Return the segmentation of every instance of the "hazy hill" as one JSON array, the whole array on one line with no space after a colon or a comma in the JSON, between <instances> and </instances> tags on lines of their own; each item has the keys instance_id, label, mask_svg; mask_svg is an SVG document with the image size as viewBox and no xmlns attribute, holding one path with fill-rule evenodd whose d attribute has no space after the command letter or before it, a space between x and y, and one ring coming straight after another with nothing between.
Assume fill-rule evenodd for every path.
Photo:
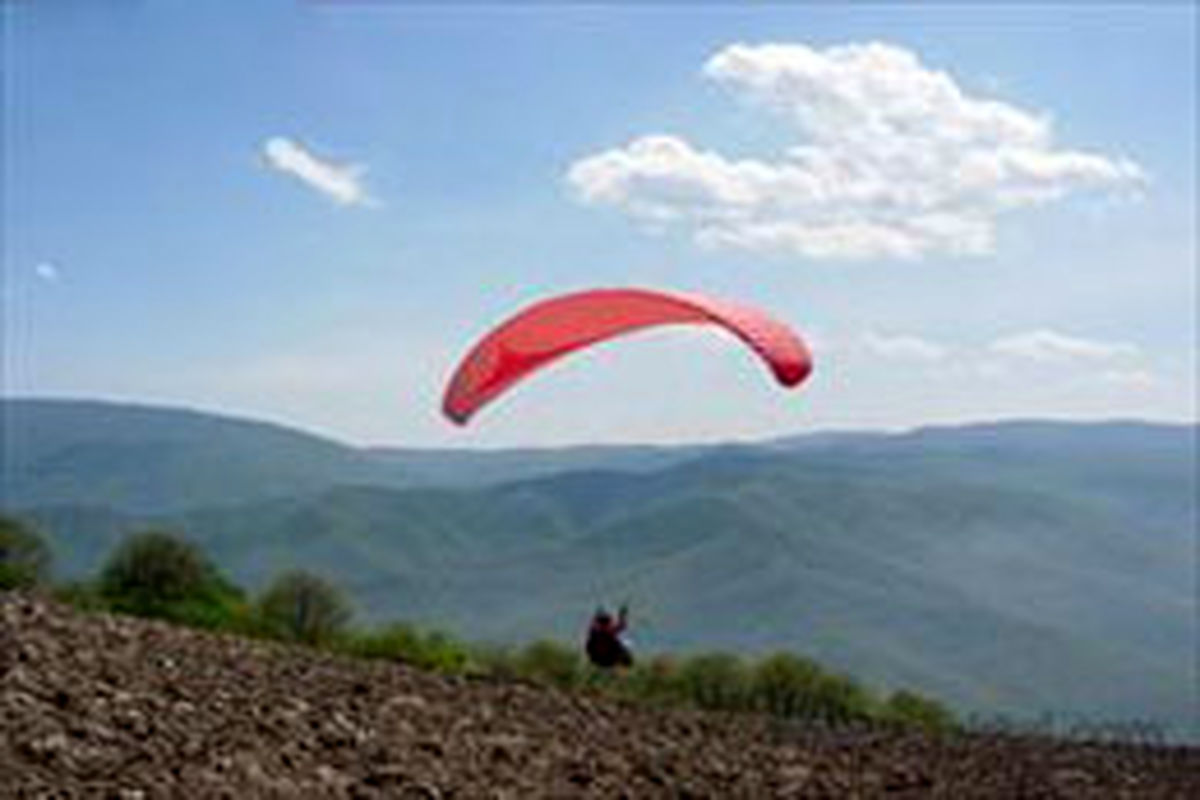
<instances>
[{"instance_id":1,"label":"hazy hill","mask_svg":"<svg viewBox=\"0 0 1200 800\"><path fill-rule=\"evenodd\" d=\"M370 448L366 452L375 464L401 471L414 483L442 486L475 486L510 482L514 480L544 477L564 472L603 469L643 472L664 468L698 456L715 448L702 446L601 445L552 448L530 448L483 450L469 450L402 448Z\"/></svg>"},{"instance_id":2,"label":"hazy hill","mask_svg":"<svg viewBox=\"0 0 1200 800\"><path fill-rule=\"evenodd\" d=\"M156 513L99 501L85 474L105 474L102 443L78 467L63 436L48 445L32 430L18 436L42 467L15 474L27 510L48 527L67 573L89 570L126 528L153 523L176 527L198 541L241 581L256 586L287 565L316 568L348 588L369 618L409 617L482 638L574 637L595 602L630 599L639 624L633 635L642 649L798 649L876 681L922 688L967 708L1169 719L1183 725L1194 720L1196 427L1133 423L1071 424L1030 421L885 435L821 435L732 448L602 448L588 456L541 451L461 454L465 477L454 478L454 456L439 461L446 487L409 485L430 479L405 473L391 453L382 469L364 452L272 428L268 441L292 445L293 461L279 474L243 453L262 431L252 425L223 451L262 469L272 491L243 487L244 503L194 493L197 485L116 457L114 469L128 485L154 486ZM192 445L164 429L146 437L170 440L182 457ZM540 476L485 486L506 471ZM74 438L107 441L80 422ZM136 424L114 450L138 441ZM553 464L590 468L554 472Z\"/></svg>"},{"instance_id":3,"label":"hazy hill","mask_svg":"<svg viewBox=\"0 0 1200 800\"><path fill-rule=\"evenodd\" d=\"M394 486L472 486L546 475L573 469L611 468L645 470L667 466L693 456L705 448L636 446L610 446L484 451L407 448L356 448L279 425L187 410L96 401L0 398L0 450L3 466L0 499L7 508L67 503L105 506L131 513L156 513L210 505L231 505L249 501L291 496L344 484Z\"/></svg>"},{"instance_id":4,"label":"hazy hill","mask_svg":"<svg viewBox=\"0 0 1200 800\"><path fill-rule=\"evenodd\" d=\"M207 504L234 504L273 495L292 495L325 487L336 482L362 479L379 480L384 476L365 462L360 452L332 441L277 425L183 410L87 401L5 399L2 406L3 500L8 507L65 503L104 506L128 512L160 512Z\"/></svg>"}]
</instances>

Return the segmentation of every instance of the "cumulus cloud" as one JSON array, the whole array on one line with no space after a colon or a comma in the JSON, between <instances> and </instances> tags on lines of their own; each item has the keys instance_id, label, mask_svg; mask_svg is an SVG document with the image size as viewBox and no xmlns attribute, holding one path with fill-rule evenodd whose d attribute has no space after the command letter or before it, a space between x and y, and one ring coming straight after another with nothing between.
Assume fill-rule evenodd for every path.
<instances>
[{"instance_id":1,"label":"cumulus cloud","mask_svg":"<svg viewBox=\"0 0 1200 800\"><path fill-rule=\"evenodd\" d=\"M272 137L262 144L261 153L266 165L272 169L290 175L323 194L340 205L370 205L372 201L362 180L366 167L354 164L344 164L319 157L299 142L285 137Z\"/></svg>"},{"instance_id":2,"label":"cumulus cloud","mask_svg":"<svg viewBox=\"0 0 1200 800\"><path fill-rule=\"evenodd\" d=\"M59 282L61 278L61 272L57 265L51 262L40 262L34 267L34 271L37 277L46 282L53 283Z\"/></svg>"},{"instance_id":3,"label":"cumulus cloud","mask_svg":"<svg viewBox=\"0 0 1200 800\"><path fill-rule=\"evenodd\" d=\"M1049 117L996 100L968 95L950 75L926 67L913 52L891 44L865 43L818 49L799 44L732 45L713 55L702 74L755 106L783 117L800 137L788 152L769 157L733 159L666 132L642 136L623 146L590 155L571 164L565 180L584 203L613 206L645 224L685 226L700 245L828 259L883 257L914 259L936 253L979 255L993 250L996 219L1007 211L1044 204L1076 191L1131 189L1144 184L1145 174L1134 161L1057 146Z\"/></svg>"},{"instance_id":4,"label":"cumulus cloud","mask_svg":"<svg viewBox=\"0 0 1200 800\"><path fill-rule=\"evenodd\" d=\"M1135 345L1121 342L1107 342L1069 336L1046 328L1003 337L992 342L989 349L996 354L1045 363L1072 361L1104 362L1124 358L1136 357L1140 351Z\"/></svg>"},{"instance_id":5,"label":"cumulus cloud","mask_svg":"<svg viewBox=\"0 0 1200 800\"><path fill-rule=\"evenodd\" d=\"M945 359L949 352L947 348L923 338L909 335L884 335L869 330L861 339L862 345L868 352L887 359L929 362L939 362Z\"/></svg>"}]
</instances>

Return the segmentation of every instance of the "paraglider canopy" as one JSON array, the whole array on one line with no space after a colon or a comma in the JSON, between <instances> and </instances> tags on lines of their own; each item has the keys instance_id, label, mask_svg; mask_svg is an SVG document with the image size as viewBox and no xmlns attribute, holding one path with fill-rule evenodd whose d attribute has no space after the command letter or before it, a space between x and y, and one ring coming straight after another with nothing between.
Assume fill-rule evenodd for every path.
<instances>
[{"instance_id":1,"label":"paraglider canopy","mask_svg":"<svg viewBox=\"0 0 1200 800\"><path fill-rule=\"evenodd\" d=\"M756 309L698 295L629 288L625 289L598 289L559 296L530 305L485 335L462 360L447 387L443 402L444 414L457 424L466 424L478 410L531 373L562 356L596 343L649 327L672 324L712 324L729 331L751 347L767 365L780 385L790 387L799 385L813 369L810 349L792 329Z\"/></svg>"}]
</instances>

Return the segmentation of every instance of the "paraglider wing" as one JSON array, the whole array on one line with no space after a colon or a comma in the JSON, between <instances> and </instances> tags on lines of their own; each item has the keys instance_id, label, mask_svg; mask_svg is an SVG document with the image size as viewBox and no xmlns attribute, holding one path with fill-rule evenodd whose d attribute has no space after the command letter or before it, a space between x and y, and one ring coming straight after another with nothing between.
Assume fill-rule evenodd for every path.
<instances>
[{"instance_id":1,"label":"paraglider wing","mask_svg":"<svg viewBox=\"0 0 1200 800\"><path fill-rule=\"evenodd\" d=\"M697 295L637 289L599 289L556 297L529 306L485 335L460 363L447 388L443 403L444 413L457 424L465 424L475 412L523 378L552 361L589 345L645 328L669 324L710 323L728 330L750 346L771 369L777 381L786 387L800 384L813 369L809 348L790 328L754 309Z\"/></svg>"}]
</instances>

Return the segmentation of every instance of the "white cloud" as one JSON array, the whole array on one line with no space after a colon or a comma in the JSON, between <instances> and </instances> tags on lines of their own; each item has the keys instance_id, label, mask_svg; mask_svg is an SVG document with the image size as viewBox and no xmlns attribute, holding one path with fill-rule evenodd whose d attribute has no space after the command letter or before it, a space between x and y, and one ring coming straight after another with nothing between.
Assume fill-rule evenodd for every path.
<instances>
[{"instance_id":1,"label":"white cloud","mask_svg":"<svg viewBox=\"0 0 1200 800\"><path fill-rule=\"evenodd\" d=\"M1121 342L1105 342L1070 336L1046 329L1040 329L997 339L991 343L990 350L997 354L1040 362L1089 361L1094 362L1135 357L1141 352L1135 345Z\"/></svg>"},{"instance_id":2,"label":"white cloud","mask_svg":"<svg viewBox=\"0 0 1200 800\"><path fill-rule=\"evenodd\" d=\"M1100 377L1107 383L1123 388L1139 390L1149 389L1157 387L1161 382L1155 374L1147 370L1141 369L1118 369L1105 371Z\"/></svg>"},{"instance_id":3,"label":"white cloud","mask_svg":"<svg viewBox=\"0 0 1200 800\"><path fill-rule=\"evenodd\" d=\"M983 359L975 361L968 366L971 374L980 379L992 381L1004 379L1012 375L1008 365L999 361Z\"/></svg>"},{"instance_id":4,"label":"white cloud","mask_svg":"<svg viewBox=\"0 0 1200 800\"><path fill-rule=\"evenodd\" d=\"M947 348L920 337L908 335L883 335L869 330L861 339L862 345L868 352L887 359L932 362L943 361L949 353Z\"/></svg>"},{"instance_id":5,"label":"white cloud","mask_svg":"<svg viewBox=\"0 0 1200 800\"><path fill-rule=\"evenodd\" d=\"M61 272L57 265L51 262L40 262L34 267L34 271L38 278L51 283L58 283L61 279Z\"/></svg>"},{"instance_id":6,"label":"white cloud","mask_svg":"<svg viewBox=\"0 0 1200 800\"><path fill-rule=\"evenodd\" d=\"M262 155L267 166L277 171L291 175L341 205L369 205L373 202L366 189L362 179L366 167L354 164L343 164L319 157L298 142L284 137L272 137L262 144Z\"/></svg>"},{"instance_id":7,"label":"white cloud","mask_svg":"<svg viewBox=\"0 0 1200 800\"><path fill-rule=\"evenodd\" d=\"M947 74L927 68L911 50L871 42L818 50L800 44L732 45L712 56L702 73L736 95L786 118L804 139L785 154L763 159L733 159L695 146L679 136L661 133L639 137L625 146L587 156L570 165L565 180L585 203L618 207L634 219L657 226L685 225L700 245L821 258L889 257L913 260L934 253L982 255L993 250L996 219L1006 211L1047 203L1079 190L1136 189L1146 181L1140 166L1129 160L1056 147L1049 118L996 100L970 96Z\"/></svg>"}]
</instances>

